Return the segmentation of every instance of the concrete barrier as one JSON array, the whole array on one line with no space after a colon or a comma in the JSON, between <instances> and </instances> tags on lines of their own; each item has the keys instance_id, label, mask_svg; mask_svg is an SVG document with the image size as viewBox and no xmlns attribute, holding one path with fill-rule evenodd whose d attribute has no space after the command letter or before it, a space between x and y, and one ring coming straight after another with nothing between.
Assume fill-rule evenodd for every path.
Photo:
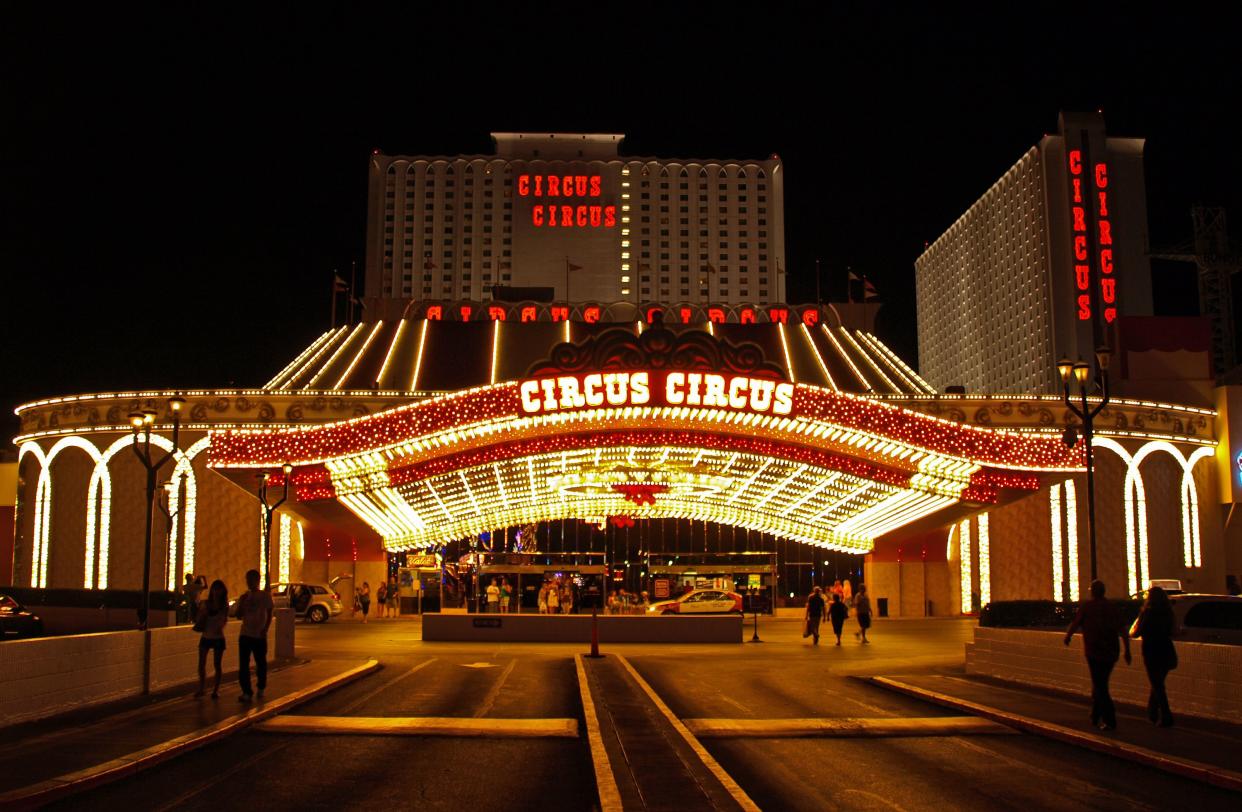
<instances>
[{"instance_id":1,"label":"concrete barrier","mask_svg":"<svg viewBox=\"0 0 1242 812\"><path fill-rule=\"evenodd\" d=\"M591 638L592 616L586 615L451 614L427 614L422 617L422 634L425 641L567 642L588 643ZM742 619L740 615L711 616L657 617L618 615L600 615L598 619L600 643L742 643Z\"/></svg>"},{"instance_id":2,"label":"concrete barrier","mask_svg":"<svg viewBox=\"0 0 1242 812\"><path fill-rule=\"evenodd\" d=\"M140 631L107 632L9 641L0 644L0 726L43 718L63 712L141 694L143 690L145 635L150 635L151 658L150 689L156 691L197 681L198 635L188 625ZM222 668L227 673L238 669L237 621L230 621L225 631L227 642ZM292 612L277 612L275 639L292 639ZM207 665L209 680L213 672L210 654Z\"/></svg>"},{"instance_id":3,"label":"concrete barrier","mask_svg":"<svg viewBox=\"0 0 1242 812\"><path fill-rule=\"evenodd\" d=\"M966 669L968 673L1090 696L1090 679L1083 654L1081 634L1076 634L1069 648L1063 645L1064 632L1052 631L978 627L973 642L966 645ZM1176 642L1180 667L1170 673L1166 684L1173 713L1242 723L1242 646ZM1120 660L1111 680L1111 693L1116 700L1145 707L1150 687L1142 664L1141 641L1134 640L1132 644L1133 664L1128 667Z\"/></svg>"}]
</instances>

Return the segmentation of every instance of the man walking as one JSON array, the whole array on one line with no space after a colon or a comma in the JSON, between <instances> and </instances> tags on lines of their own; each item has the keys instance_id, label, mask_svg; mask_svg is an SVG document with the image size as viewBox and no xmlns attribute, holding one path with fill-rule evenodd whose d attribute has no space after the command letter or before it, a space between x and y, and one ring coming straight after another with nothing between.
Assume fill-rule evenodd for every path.
<instances>
[{"instance_id":1,"label":"man walking","mask_svg":"<svg viewBox=\"0 0 1242 812\"><path fill-rule=\"evenodd\" d=\"M1082 629L1085 655L1092 682L1091 724L1102 730L1114 730L1116 726L1115 707L1109 692L1109 680L1120 653L1119 639L1124 646L1124 656L1127 666L1132 662L1128 636L1117 608L1105 599L1105 584L1096 579L1090 586L1091 599L1081 605L1064 638L1064 644L1068 646L1076 630Z\"/></svg>"},{"instance_id":2,"label":"man walking","mask_svg":"<svg viewBox=\"0 0 1242 812\"><path fill-rule=\"evenodd\" d=\"M807 600L804 622L804 638L809 636L813 637L813 645L819 645L819 628L825 609L825 603L820 586L814 586L812 594Z\"/></svg>"},{"instance_id":3,"label":"man walking","mask_svg":"<svg viewBox=\"0 0 1242 812\"><path fill-rule=\"evenodd\" d=\"M240 702L250 701L252 697L250 670L250 656L254 655L258 696L262 698L266 687L267 667L267 634L273 615L273 602L268 591L260 589L260 573L253 569L246 573L247 592L239 597L234 615L242 621L239 639L239 681L241 688Z\"/></svg>"}]
</instances>

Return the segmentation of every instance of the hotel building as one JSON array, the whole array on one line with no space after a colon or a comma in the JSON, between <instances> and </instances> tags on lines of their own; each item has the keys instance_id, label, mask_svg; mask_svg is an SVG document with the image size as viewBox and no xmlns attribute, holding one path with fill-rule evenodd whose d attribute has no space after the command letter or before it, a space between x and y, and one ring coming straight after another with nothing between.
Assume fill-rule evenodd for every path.
<instances>
[{"instance_id":1,"label":"hotel building","mask_svg":"<svg viewBox=\"0 0 1242 812\"><path fill-rule=\"evenodd\" d=\"M1107 136L1101 113L1063 113L1057 133L1043 136L915 261L921 373L938 388L956 384L977 393L1054 393L1060 389L1055 363L1060 356L1089 359L1098 345L1117 346L1119 323L1128 316L1152 316L1143 158L1144 139Z\"/></svg>"},{"instance_id":2,"label":"hotel building","mask_svg":"<svg viewBox=\"0 0 1242 812\"><path fill-rule=\"evenodd\" d=\"M776 155L764 160L670 159L619 155L623 134L492 133L496 149L493 155L419 156L372 154L369 169L367 251L364 295L370 299L487 301L496 287L550 288L556 301L766 304L785 302L785 259L782 163Z\"/></svg>"}]
</instances>

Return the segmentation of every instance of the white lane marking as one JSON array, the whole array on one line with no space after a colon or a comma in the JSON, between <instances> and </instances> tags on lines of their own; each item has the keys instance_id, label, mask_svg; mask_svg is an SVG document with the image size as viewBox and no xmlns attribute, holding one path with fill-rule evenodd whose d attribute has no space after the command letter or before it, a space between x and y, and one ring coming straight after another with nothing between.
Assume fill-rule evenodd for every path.
<instances>
[{"instance_id":1,"label":"white lane marking","mask_svg":"<svg viewBox=\"0 0 1242 812\"><path fill-rule=\"evenodd\" d=\"M457 664L462 667L478 669L497 667L496 664L484 662L476 662L468 664L461 663Z\"/></svg>"},{"instance_id":2,"label":"white lane marking","mask_svg":"<svg viewBox=\"0 0 1242 812\"><path fill-rule=\"evenodd\" d=\"M868 791L857 789L845 789L837 793L837 798L840 799L848 795L858 795L881 805L900 812L906 812L905 808L882 796Z\"/></svg>"},{"instance_id":3,"label":"white lane marking","mask_svg":"<svg viewBox=\"0 0 1242 812\"><path fill-rule=\"evenodd\" d=\"M509 663L504 670L499 678L486 695L478 708L473 715L476 718L484 717L492 708L502 689L508 678L514 670L517 660L513 659Z\"/></svg>"},{"instance_id":4,"label":"white lane marking","mask_svg":"<svg viewBox=\"0 0 1242 812\"><path fill-rule=\"evenodd\" d=\"M596 710L591 694L581 655L575 654L574 659L589 744L597 785L601 812L623 812L623 807L620 793L603 740Z\"/></svg>"},{"instance_id":5,"label":"white lane marking","mask_svg":"<svg viewBox=\"0 0 1242 812\"><path fill-rule=\"evenodd\" d=\"M716 761L697 739L674 714L624 656L614 655L678 733L744 811L749 812L760 812L759 808L738 784Z\"/></svg>"}]
</instances>

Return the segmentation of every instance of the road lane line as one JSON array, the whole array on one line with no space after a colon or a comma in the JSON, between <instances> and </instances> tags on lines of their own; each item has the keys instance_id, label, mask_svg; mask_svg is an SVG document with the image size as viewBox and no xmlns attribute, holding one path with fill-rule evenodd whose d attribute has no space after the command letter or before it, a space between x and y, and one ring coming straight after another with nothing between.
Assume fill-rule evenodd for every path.
<instances>
[{"instance_id":1,"label":"road lane line","mask_svg":"<svg viewBox=\"0 0 1242 812\"><path fill-rule=\"evenodd\" d=\"M574 660L587 733L589 748L592 759L596 780L601 812L623 812L623 807L620 793L603 740L596 710L591 694L581 655L575 653Z\"/></svg>"},{"instance_id":2,"label":"road lane line","mask_svg":"<svg viewBox=\"0 0 1242 812\"><path fill-rule=\"evenodd\" d=\"M516 657L507 665L497 681L485 696L480 706L473 714L475 718L479 718L483 717L491 710L505 683L515 668L517 662Z\"/></svg>"},{"instance_id":3,"label":"road lane line","mask_svg":"<svg viewBox=\"0 0 1242 812\"><path fill-rule=\"evenodd\" d=\"M946 707L975 714L1013 727L1027 733L1032 733L1131 761L1178 775L1235 791L1242 791L1242 774L1226 768L1190 760L1090 734L1071 728L954 697L885 677L870 677L872 683Z\"/></svg>"},{"instance_id":4,"label":"road lane line","mask_svg":"<svg viewBox=\"0 0 1242 812\"><path fill-rule=\"evenodd\" d=\"M346 705L339 714L342 715L349 714L379 694L437 660L437 658L433 657L418 664L379 686L361 697Z\"/></svg>"},{"instance_id":5,"label":"road lane line","mask_svg":"<svg viewBox=\"0 0 1242 812\"><path fill-rule=\"evenodd\" d=\"M635 681L672 726L739 805L746 812L760 812L759 808L708 752L698 740L667 706L646 681L623 655L613 655L630 674Z\"/></svg>"},{"instance_id":6,"label":"road lane line","mask_svg":"<svg viewBox=\"0 0 1242 812\"><path fill-rule=\"evenodd\" d=\"M486 737L503 738L578 738L577 719L428 717L375 717L287 715L273 718L257 725L256 729L264 732L327 735L422 736Z\"/></svg>"},{"instance_id":7,"label":"road lane line","mask_svg":"<svg viewBox=\"0 0 1242 812\"><path fill-rule=\"evenodd\" d=\"M720 718L694 718L682 720L688 729L699 738L794 738L817 737L833 738L914 737L974 735L1016 735L1017 731L1005 725L974 716L955 717L895 718L850 718L846 717L818 718L736 719Z\"/></svg>"}]
</instances>

